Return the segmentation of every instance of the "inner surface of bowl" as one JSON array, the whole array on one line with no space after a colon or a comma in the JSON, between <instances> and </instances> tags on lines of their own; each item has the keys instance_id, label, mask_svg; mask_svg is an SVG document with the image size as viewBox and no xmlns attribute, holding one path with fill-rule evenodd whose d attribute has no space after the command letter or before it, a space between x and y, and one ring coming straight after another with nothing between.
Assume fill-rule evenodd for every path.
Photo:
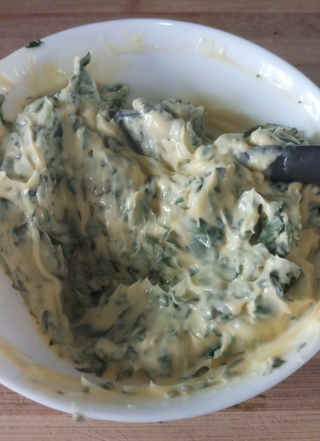
<instances>
[{"instance_id":1,"label":"inner surface of bowl","mask_svg":"<svg viewBox=\"0 0 320 441\"><path fill-rule=\"evenodd\" d=\"M98 84L126 83L130 88L129 101L138 96L156 100L172 97L207 107L209 123L222 132L244 131L256 124L268 122L297 128L312 141L319 142L320 92L317 87L287 63L255 45L224 32L192 24L159 20L122 20L113 22L100 23L70 30L43 39L43 44L35 48L23 48L0 62L0 92L5 95L4 113L7 118L13 118L29 96L35 97L51 93L65 85L72 74L74 57L91 52L92 62L88 68ZM182 396L171 399L156 396L139 398L104 390L102 395L97 388L88 388L80 373L48 349L47 343L35 330L35 324L18 292L13 289L7 276L1 274L0 319L1 353L0 379L3 384L24 395L49 406L69 412L97 418L128 421L156 421L183 418L219 410L249 398L276 384L299 367L319 349L319 315L316 309L301 324L299 338L296 332L287 338L288 362L269 374L263 366L257 365L256 372L226 384L221 384L188 397L188 391Z\"/></svg>"}]
</instances>

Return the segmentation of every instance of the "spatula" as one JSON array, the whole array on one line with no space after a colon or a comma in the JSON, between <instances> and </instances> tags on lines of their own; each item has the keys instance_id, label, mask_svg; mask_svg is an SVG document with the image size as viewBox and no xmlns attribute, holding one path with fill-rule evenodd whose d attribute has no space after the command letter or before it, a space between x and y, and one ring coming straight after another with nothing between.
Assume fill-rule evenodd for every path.
<instances>
[{"instance_id":1,"label":"spatula","mask_svg":"<svg viewBox=\"0 0 320 441\"><path fill-rule=\"evenodd\" d=\"M271 162L263 172L267 179L272 181L295 182L320 184L320 145L303 145L287 144L281 145L255 146L245 152L233 154L237 161L246 167L255 169L254 165L262 156L271 158ZM114 118L129 146L132 150L139 154L143 154L143 149L139 141L135 138L133 133L130 129L130 123L140 116L139 112L134 110L122 110L116 112Z\"/></svg>"}]
</instances>

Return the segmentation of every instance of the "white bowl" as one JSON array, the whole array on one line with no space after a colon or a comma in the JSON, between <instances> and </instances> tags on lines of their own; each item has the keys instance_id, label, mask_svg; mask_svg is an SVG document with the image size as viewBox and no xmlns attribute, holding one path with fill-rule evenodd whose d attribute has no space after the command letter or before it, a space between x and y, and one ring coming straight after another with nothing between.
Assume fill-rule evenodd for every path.
<instances>
[{"instance_id":1,"label":"white bowl","mask_svg":"<svg viewBox=\"0 0 320 441\"><path fill-rule=\"evenodd\" d=\"M320 113L320 91L313 83L291 66L271 53L249 42L221 31L199 25L165 20L135 19L94 24L69 30L43 39L44 45L31 49L23 48L0 62L0 92L5 93L7 98L4 108L6 116L13 117L20 107L23 98L52 92L65 83L72 71L74 57L92 51L92 63L89 68L98 82L105 83L124 82L130 85L130 98L144 96L152 99L176 97L206 106L222 130L244 130L257 123L270 122L297 127L313 141L320 141L319 125ZM319 329L319 314L314 313L313 320L305 320L300 339L288 340L286 363L267 375L264 369L242 377L215 389L207 389L187 398L151 398L138 400L129 396L118 396L106 390L102 396L97 392L84 393L80 381L80 373L52 353L36 332L34 323L18 292L12 289L8 277L0 273L0 380L4 385L25 396L53 408L83 416L109 420L143 422L170 420L190 417L219 410L243 401L270 388L294 372L320 349Z\"/></svg>"}]
</instances>

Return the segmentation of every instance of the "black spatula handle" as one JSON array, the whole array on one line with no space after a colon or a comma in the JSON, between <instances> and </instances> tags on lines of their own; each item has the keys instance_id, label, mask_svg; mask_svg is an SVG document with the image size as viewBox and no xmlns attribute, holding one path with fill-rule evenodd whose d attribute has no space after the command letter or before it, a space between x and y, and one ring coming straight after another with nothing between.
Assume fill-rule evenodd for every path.
<instances>
[{"instance_id":1,"label":"black spatula handle","mask_svg":"<svg viewBox=\"0 0 320 441\"><path fill-rule=\"evenodd\" d=\"M279 155L275 160L268 168L265 174L268 179L275 181L293 182L295 181L305 183L311 183L320 184L320 145L297 145L295 146L278 146L279 151Z\"/></svg>"}]
</instances>

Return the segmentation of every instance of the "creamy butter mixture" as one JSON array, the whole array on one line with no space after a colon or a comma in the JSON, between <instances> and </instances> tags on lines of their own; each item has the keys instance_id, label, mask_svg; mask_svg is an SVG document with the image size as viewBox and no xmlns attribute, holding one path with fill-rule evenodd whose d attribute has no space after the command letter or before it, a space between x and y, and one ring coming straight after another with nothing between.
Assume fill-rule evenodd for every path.
<instances>
[{"instance_id":1,"label":"creamy butter mixture","mask_svg":"<svg viewBox=\"0 0 320 441\"><path fill-rule=\"evenodd\" d=\"M113 118L115 110L125 107L126 86L96 86L85 68L90 58L76 59L74 74L67 86L53 95L31 101L17 117L12 125L2 119L9 133L1 140L0 159L0 250L2 262L51 345L61 356L72 360L80 371L104 377L103 388L113 388L115 384L170 385L212 377L222 366L226 373L230 367L249 359L254 349L277 339L318 301L310 258L318 243L317 226L320 222L320 190L318 186L268 182L261 171L269 162L265 155L252 171L236 162L234 153L248 151L252 145L303 143L295 130L269 125L257 127L243 134L225 134L214 140L207 138L203 128L204 109L175 100L169 100L154 104L142 99L133 101L133 108L140 111L141 116L133 121L131 127L145 154L135 154L126 144Z\"/></svg>"}]
</instances>

